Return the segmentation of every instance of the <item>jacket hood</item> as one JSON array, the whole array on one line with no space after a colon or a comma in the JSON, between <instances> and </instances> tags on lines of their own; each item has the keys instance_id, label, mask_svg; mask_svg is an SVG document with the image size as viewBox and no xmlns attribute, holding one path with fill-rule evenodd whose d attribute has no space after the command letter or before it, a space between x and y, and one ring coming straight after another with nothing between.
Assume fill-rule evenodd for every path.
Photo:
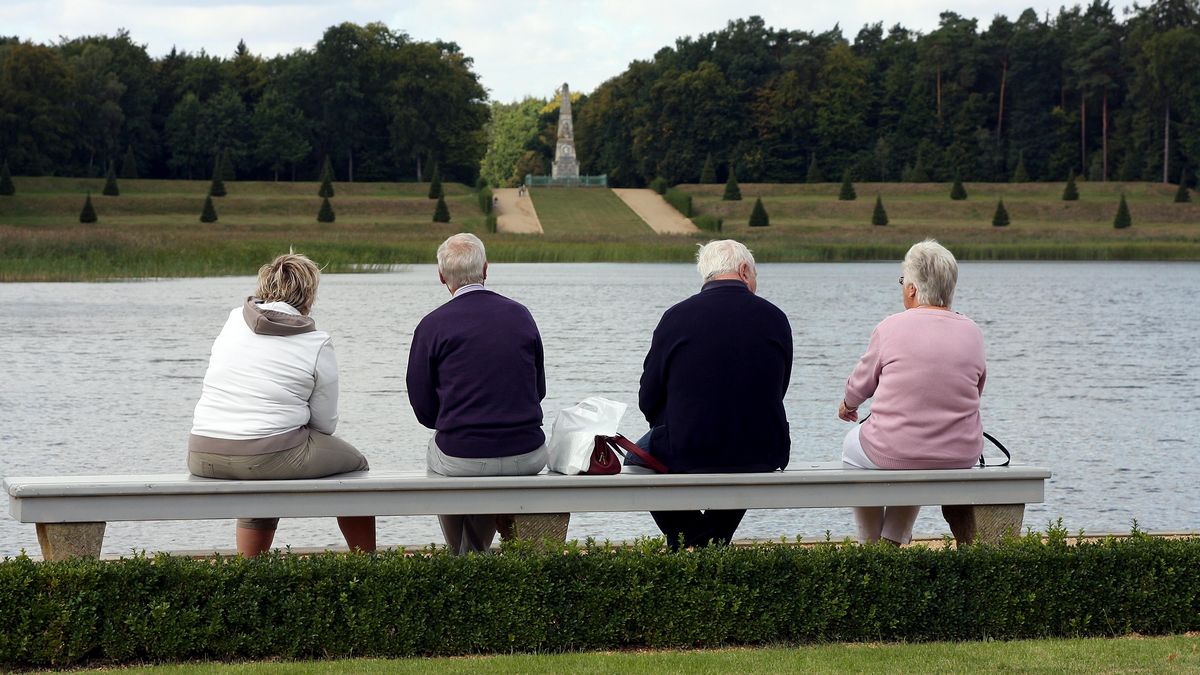
<instances>
[{"instance_id":1,"label":"jacket hood","mask_svg":"<svg viewBox=\"0 0 1200 675\"><path fill-rule=\"evenodd\" d=\"M261 306L264 301L252 296L247 298L243 307L243 317L247 325L255 334L273 336L290 336L315 331L315 321L310 317L272 310L264 310Z\"/></svg>"}]
</instances>

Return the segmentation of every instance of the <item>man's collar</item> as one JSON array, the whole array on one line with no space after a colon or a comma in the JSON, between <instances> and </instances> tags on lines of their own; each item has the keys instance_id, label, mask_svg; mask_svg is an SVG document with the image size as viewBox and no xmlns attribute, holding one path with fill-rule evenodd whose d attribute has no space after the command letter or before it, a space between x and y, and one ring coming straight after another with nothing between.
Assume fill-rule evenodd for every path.
<instances>
[{"instance_id":1,"label":"man's collar","mask_svg":"<svg viewBox=\"0 0 1200 675\"><path fill-rule=\"evenodd\" d=\"M716 288L733 287L740 287L749 291L747 284L737 279L721 279L719 280L712 280L704 283L700 292L711 290Z\"/></svg>"},{"instance_id":2,"label":"man's collar","mask_svg":"<svg viewBox=\"0 0 1200 675\"><path fill-rule=\"evenodd\" d=\"M471 283L463 286L455 290L452 295L452 298L456 298L464 294L475 291L485 290L483 284L479 283Z\"/></svg>"}]
</instances>

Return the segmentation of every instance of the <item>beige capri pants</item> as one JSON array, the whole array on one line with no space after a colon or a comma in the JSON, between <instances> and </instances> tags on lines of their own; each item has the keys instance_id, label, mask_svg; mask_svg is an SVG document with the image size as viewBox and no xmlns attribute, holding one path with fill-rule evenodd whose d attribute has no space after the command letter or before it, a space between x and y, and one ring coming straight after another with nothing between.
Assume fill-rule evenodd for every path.
<instances>
[{"instance_id":1,"label":"beige capri pants","mask_svg":"<svg viewBox=\"0 0 1200 675\"><path fill-rule=\"evenodd\" d=\"M199 452L188 452L188 469L194 475L207 478L234 480L275 480L317 478L348 472L370 470L367 460L354 446L339 438L312 430L307 442L294 448L277 452L253 455L227 455ZM238 518L237 527L260 530L276 530L280 518Z\"/></svg>"}]
</instances>

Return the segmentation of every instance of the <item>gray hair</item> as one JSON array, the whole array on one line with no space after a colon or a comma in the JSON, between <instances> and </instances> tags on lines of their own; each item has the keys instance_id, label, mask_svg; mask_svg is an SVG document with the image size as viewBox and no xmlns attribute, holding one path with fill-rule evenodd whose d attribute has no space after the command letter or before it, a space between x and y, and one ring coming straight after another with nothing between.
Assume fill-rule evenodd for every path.
<instances>
[{"instance_id":1,"label":"gray hair","mask_svg":"<svg viewBox=\"0 0 1200 675\"><path fill-rule=\"evenodd\" d=\"M437 251L438 268L447 285L453 289L460 288L469 284L484 282L484 268L487 262L484 244L476 235L468 233L459 233L448 238L439 247Z\"/></svg>"},{"instance_id":2,"label":"gray hair","mask_svg":"<svg viewBox=\"0 0 1200 675\"><path fill-rule=\"evenodd\" d=\"M954 255L934 239L927 239L912 246L908 251L902 264L902 273L905 284L912 284L916 289L916 300L918 304L925 305L950 307L952 303L958 276L958 267Z\"/></svg>"},{"instance_id":3,"label":"gray hair","mask_svg":"<svg viewBox=\"0 0 1200 675\"><path fill-rule=\"evenodd\" d=\"M728 239L712 241L699 247L696 257L698 271L704 282L710 281L713 277L725 274L736 274L743 263L747 264L753 272L757 270L754 258L751 252L746 246L735 240Z\"/></svg>"}]
</instances>

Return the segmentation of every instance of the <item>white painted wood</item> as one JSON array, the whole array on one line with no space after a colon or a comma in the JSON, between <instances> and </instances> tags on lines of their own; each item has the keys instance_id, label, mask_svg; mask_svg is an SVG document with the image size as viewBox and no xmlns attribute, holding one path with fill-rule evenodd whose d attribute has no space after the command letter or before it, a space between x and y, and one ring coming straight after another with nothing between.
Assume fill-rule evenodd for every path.
<instances>
[{"instance_id":1,"label":"white painted wood","mask_svg":"<svg viewBox=\"0 0 1200 675\"><path fill-rule=\"evenodd\" d=\"M806 508L919 504L1023 504L1043 501L1048 469L1020 465L982 469L870 471L844 468L840 462L809 464L782 472L731 474L624 474L613 476L566 476L555 474L519 477L451 478L419 472L365 472L320 479L273 481L228 481L199 478L185 474L34 477L9 477L2 482L10 500L10 515L20 522L41 523L213 519L243 517L292 517L498 513L608 512L716 508Z\"/></svg>"}]
</instances>

